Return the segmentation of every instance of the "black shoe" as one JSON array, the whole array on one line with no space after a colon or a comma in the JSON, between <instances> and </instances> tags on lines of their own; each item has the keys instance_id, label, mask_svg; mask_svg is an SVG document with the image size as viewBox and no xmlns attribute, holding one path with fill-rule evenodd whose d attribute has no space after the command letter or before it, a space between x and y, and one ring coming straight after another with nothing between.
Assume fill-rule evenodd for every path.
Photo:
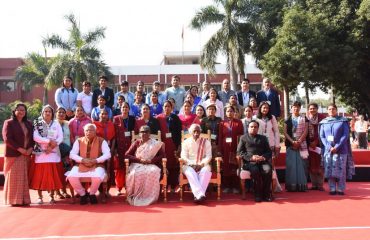
<instances>
[{"instance_id":1,"label":"black shoe","mask_svg":"<svg viewBox=\"0 0 370 240\"><path fill-rule=\"evenodd\" d=\"M93 194L89 196L90 202L92 204L97 204L98 202L97 198L95 194Z\"/></svg>"},{"instance_id":2,"label":"black shoe","mask_svg":"<svg viewBox=\"0 0 370 240\"><path fill-rule=\"evenodd\" d=\"M262 199L259 197L255 197L255 202L262 202Z\"/></svg>"},{"instance_id":3,"label":"black shoe","mask_svg":"<svg viewBox=\"0 0 370 240\"><path fill-rule=\"evenodd\" d=\"M338 190L337 195L343 195L341 196L345 195L345 193L340 191L339 192Z\"/></svg>"},{"instance_id":4,"label":"black shoe","mask_svg":"<svg viewBox=\"0 0 370 240\"><path fill-rule=\"evenodd\" d=\"M199 204L205 203L204 202L206 198L205 196L201 196L203 197L198 198L200 199L194 198L194 203Z\"/></svg>"},{"instance_id":5,"label":"black shoe","mask_svg":"<svg viewBox=\"0 0 370 240\"><path fill-rule=\"evenodd\" d=\"M263 199L263 201L267 202L271 202L274 200L270 197L267 197Z\"/></svg>"},{"instance_id":6,"label":"black shoe","mask_svg":"<svg viewBox=\"0 0 370 240\"><path fill-rule=\"evenodd\" d=\"M330 191L329 194L332 195L336 195L338 193L335 191Z\"/></svg>"},{"instance_id":7,"label":"black shoe","mask_svg":"<svg viewBox=\"0 0 370 240\"><path fill-rule=\"evenodd\" d=\"M80 205L84 205L88 204L89 195L87 193L83 196L80 196Z\"/></svg>"}]
</instances>

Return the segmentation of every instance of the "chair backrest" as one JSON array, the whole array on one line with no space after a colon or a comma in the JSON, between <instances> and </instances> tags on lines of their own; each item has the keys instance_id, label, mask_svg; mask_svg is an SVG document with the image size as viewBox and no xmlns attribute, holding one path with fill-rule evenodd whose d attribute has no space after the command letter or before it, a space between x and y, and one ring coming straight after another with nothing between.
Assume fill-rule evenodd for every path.
<instances>
[{"instance_id":1,"label":"chair backrest","mask_svg":"<svg viewBox=\"0 0 370 240\"><path fill-rule=\"evenodd\" d=\"M157 131L159 132L156 134L150 134L150 138L154 139L160 142L162 142L161 137L161 131ZM132 136L132 143L139 139L140 139L140 134L135 134L135 133L133 130L131 134Z\"/></svg>"},{"instance_id":2,"label":"chair backrest","mask_svg":"<svg viewBox=\"0 0 370 240\"><path fill-rule=\"evenodd\" d=\"M187 139L193 136L192 135L191 133L186 133L183 131L181 131L181 142L183 142ZM211 131L209 130L208 129L207 133L202 133L201 132L200 137L208 139L210 142L211 140Z\"/></svg>"}]
</instances>

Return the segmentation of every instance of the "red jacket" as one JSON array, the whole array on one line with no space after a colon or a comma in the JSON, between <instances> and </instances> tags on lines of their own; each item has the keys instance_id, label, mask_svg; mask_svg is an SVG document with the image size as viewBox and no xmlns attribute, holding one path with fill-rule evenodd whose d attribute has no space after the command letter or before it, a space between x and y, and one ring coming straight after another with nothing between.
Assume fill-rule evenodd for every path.
<instances>
[{"instance_id":1,"label":"red jacket","mask_svg":"<svg viewBox=\"0 0 370 240\"><path fill-rule=\"evenodd\" d=\"M19 124L18 120L14 119L9 119L4 122L4 123L2 131L3 138L5 143L5 156L8 157L17 157L21 155L22 154L16 150L20 147L22 148L24 147L24 143L25 137L29 138L28 139L28 144L26 148L27 149L34 146L33 133L33 126L31 122L29 121L24 122L26 127L28 130L28 134L29 135L25 136L22 129L20 124Z\"/></svg>"}]
</instances>

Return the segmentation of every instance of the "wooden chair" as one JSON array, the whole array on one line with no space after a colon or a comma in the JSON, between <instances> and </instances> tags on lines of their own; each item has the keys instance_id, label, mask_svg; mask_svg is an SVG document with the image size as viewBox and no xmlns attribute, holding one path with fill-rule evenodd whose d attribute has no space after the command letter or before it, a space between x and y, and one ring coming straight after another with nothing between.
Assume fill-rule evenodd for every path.
<instances>
[{"instance_id":1,"label":"wooden chair","mask_svg":"<svg viewBox=\"0 0 370 240\"><path fill-rule=\"evenodd\" d=\"M240 186L243 200L246 199L246 195L245 182L247 179L251 179L251 174L249 171L245 170L243 170L243 164L242 157L240 156L236 156L236 158L238 165L238 175L240 179ZM272 161L272 172L271 191L271 196L273 199L273 195L275 187L274 180L278 178L277 177L275 169L275 159L273 156Z\"/></svg>"},{"instance_id":2,"label":"wooden chair","mask_svg":"<svg viewBox=\"0 0 370 240\"><path fill-rule=\"evenodd\" d=\"M216 165L216 172L212 172L212 176L209 183L216 184L217 186L217 200L221 200L221 175L220 170L221 166L220 166L222 159L221 157L215 157ZM180 169L179 179L180 193L180 201L183 201L183 186L189 183L188 180L185 175L182 171L182 168L184 164L184 160L179 157ZM189 133L185 134L183 130L182 132L181 141L182 143L188 138L193 136ZM200 137L207 138L210 142L211 140L211 134L210 130L205 134L200 134Z\"/></svg>"},{"instance_id":3,"label":"wooden chair","mask_svg":"<svg viewBox=\"0 0 370 240\"><path fill-rule=\"evenodd\" d=\"M162 187L164 202L167 202L167 169L166 165L167 163L167 159L163 157L162 161L163 175L161 181L160 179L160 184ZM151 138L161 142L161 131L157 131L159 132L156 134L151 134L150 137ZM132 142L133 144L136 140L140 139L140 135L135 133L133 130L131 134L132 138ZM126 179L129 172L129 159L125 159L126 175ZM164 148L165 146L163 145L162 147Z\"/></svg>"}]
</instances>

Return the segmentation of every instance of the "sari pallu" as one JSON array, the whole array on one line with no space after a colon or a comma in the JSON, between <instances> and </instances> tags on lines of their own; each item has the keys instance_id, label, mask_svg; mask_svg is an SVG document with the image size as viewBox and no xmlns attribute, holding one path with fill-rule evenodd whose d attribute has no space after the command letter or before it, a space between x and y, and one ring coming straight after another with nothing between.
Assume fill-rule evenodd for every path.
<instances>
[{"instance_id":1,"label":"sari pallu","mask_svg":"<svg viewBox=\"0 0 370 240\"><path fill-rule=\"evenodd\" d=\"M127 201L132 205L137 206L146 206L157 201L159 196L160 188L160 184L159 184L161 169L154 164L143 164L136 162L130 164L129 170L129 174L127 175L126 184ZM135 158L139 159L148 160L152 160L158 153L158 152L162 147L163 143L157 141L153 139L149 139L148 141L136 147Z\"/></svg>"},{"instance_id":2,"label":"sari pallu","mask_svg":"<svg viewBox=\"0 0 370 240\"><path fill-rule=\"evenodd\" d=\"M287 148L286 157L286 163L285 180L286 184L285 186L287 191L307 191L307 177L306 172L307 167L305 162L308 157L307 141L302 142L299 149L293 149L291 143L286 139L285 144ZM309 120L303 116L299 116L294 120L291 116L284 122L287 126L287 133L291 138L295 139L299 139L305 131L306 122ZM295 123L292 121L297 121Z\"/></svg>"}]
</instances>

